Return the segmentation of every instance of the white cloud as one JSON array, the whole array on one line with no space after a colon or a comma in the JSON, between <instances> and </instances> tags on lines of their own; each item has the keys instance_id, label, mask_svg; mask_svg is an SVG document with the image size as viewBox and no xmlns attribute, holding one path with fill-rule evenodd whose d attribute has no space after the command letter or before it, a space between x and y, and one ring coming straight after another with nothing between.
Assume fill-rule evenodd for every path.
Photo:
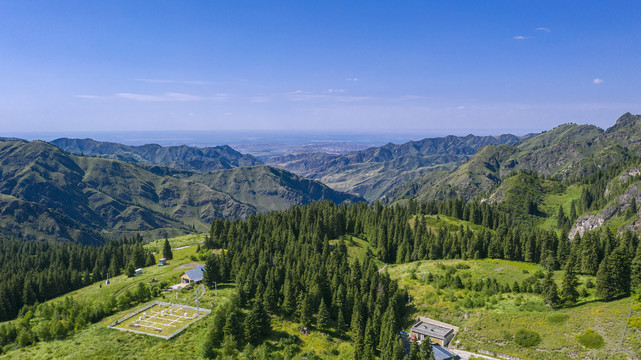
<instances>
[{"instance_id":1,"label":"white cloud","mask_svg":"<svg viewBox=\"0 0 641 360\"><path fill-rule=\"evenodd\" d=\"M166 102L173 101L181 102L198 101L204 99L201 97L188 94L178 93L169 92L162 95L134 94L136 93L117 93L115 97L126 99L143 102Z\"/></svg>"},{"instance_id":2,"label":"white cloud","mask_svg":"<svg viewBox=\"0 0 641 360\"><path fill-rule=\"evenodd\" d=\"M535 31L539 31L548 32L548 33L552 31L548 28L544 27L539 27L535 29Z\"/></svg>"},{"instance_id":3,"label":"white cloud","mask_svg":"<svg viewBox=\"0 0 641 360\"><path fill-rule=\"evenodd\" d=\"M329 89L325 92L330 93L344 93L345 91L345 89Z\"/></svg>"},{"instance_id":4,"label":"white cloud","mask_svg":"<svg viewBox=\"0 0 641 360\"><path fill-rule=\"evenodd\" d=\"M456 108L459 110L464 110L467 108L464 106L460 106Z\"/></svg>"},{"instance_id":5,"label":"white cloud","mask_svg":"<svg viewBox=\"0 0 641 360\"><path fill-rule=\"evenodd\" d=\"M592 80L593 84L599 85L603 83L604 81L604 80L600 78L596 78Z\"/></svg>"},{"instance_id":6,"label":"white cloud","mask_svg":"<svg viewBox=\"0 0 641 360\"><path fill-rule=\"evenodd\" d=\"M355 77L354 78L348 77L350 78L346 78L346 81L357 82L359 79Z\"/></svg>"},{"instance_id":7,"label":"white cloud","mask_svg":"<svg viewBox=\"0 0 641 360\"><path fill-rule=\"evenodd\" d=\"M100 96L92 95L78 94L80 95L74 95L74 97L84 99L97 99L101 98Z\"/></svg>"},{"instance_id":8,"label":"white cloud","mask_svg":"<svg viewBox=\"0 0 641 360\"><path fill-rule=\"evenodd\" d=\"M514 36L513 39L516 40L523 40L530 39L533 37L527 36L517 35L519 36Z\"/></svg>"}]
</instances>

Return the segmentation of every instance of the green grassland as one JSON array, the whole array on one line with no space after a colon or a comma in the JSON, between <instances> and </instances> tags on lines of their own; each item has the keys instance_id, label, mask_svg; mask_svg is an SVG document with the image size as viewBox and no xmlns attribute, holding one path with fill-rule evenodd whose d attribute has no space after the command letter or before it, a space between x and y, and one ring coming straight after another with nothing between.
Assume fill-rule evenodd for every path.
<instances>
[{"instance_id":1,"label":"green grassland","mask_svg":"<svg viewBox=\"0 0 641 360\"><path fill-rule=\"evenodd\" d=\"M529 293L507 293L491 295L466 289L442 288L423 279L428 273L444 275L447 268L451 272L458 263L460 268L455 273L463 279L495 278L500 284L521 281L544 268L536 264L490 259L480 260L452 260L426 261L388 266L387 270L392 278L398 280L400 285L408 288L411 297L412 317L426 316L450 323L460 327L460 331L454 341L458 341L461 348L473 351L482 349L529 359L586 358L625 358L619 348L621 337L631 303L630 298L609 302L595 301L593 289L587 289L589 296L580 299L579 304L573 307L553 309L545 305L540 295ZM541 342L535 348L525 348L515 343L512 338L519 329L533 330L541 336ZM586 348L578 342L577 337L591 328L604 339L604 345L597 349ZM596 281L590 276L580 276L580 289L584 288L587 280ZM465 307L467 299L481 303L471 307ZM554 277L560 287L562 272L558 271ZM411 326L409 321L406 325L408 331Z\"/></svg>"},{"instance_id":2,"label":"green grassland","mask_svg":"<svg viewBox=\"0 0 641 360\"><path fill-rule=\"evenodd\" d=\"M468 221L458 219L453 217L441 215L424 215L423 218L427 228L435 232L442 228L448 231L459 231L461 226L465 228L469 227L473 231L480 231L488 228L484 228L483 226L474 224ZM416 222L416 215L409 220L410 226L413 227Z\"/></svg>"},{"instance_id":3,"label":"green grassland","mask_svg":"<svg viewBox=\"0 0 641 360\"><path fill-rule=\"evenodd\" d=\"M566 215L570 214L570 208L573 200L579 201L583 187L579 185L569 185L562 192L548 193L543 197L541 208L542 212L548 215L545 219L537 224L538 227L543 229L550 230L555 229L557 224L557 220L556 216L560 205L563 206L563 210Z\"/></svg>"},{"instance_id":4,"label":"green grassland","mask_svg":"<svg viewBox=\"0 0 641 360\"><path fill-rule=\"evenodd\" d=\"M354 236L347 236L341 239L331 240L330 244L334 245L339 243L340 241L344 241L347 247L348 251L348 255L350 258L357 259L362 262L368 255L368 251L372 254L376 254L376 249L373 248L369 242L361 238Z\"/></svg>"}]
</instances>

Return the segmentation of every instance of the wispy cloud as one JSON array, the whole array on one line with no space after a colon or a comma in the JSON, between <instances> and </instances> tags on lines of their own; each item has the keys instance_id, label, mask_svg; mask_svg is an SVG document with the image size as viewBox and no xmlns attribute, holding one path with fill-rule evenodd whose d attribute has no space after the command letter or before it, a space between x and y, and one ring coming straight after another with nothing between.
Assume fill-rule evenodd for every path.
<instances>
[{"instance_id":1,"label":"wispy cloud","mask_svg":"<svg viewBox=\"0 0 641 360\"><path fill-rule=\"evenodd\" d=\"M548 33L552 31L548 28L544 27L539 27L534 29L536 30L534 31L541 31L546 32Z\"/></svg>"},{"instance_id":2,"label":"wispy cloud","mask_svg":"<svg viewBox=\"0 0 641 360\"><path fill-rule=\"evenodd\" d=\"M592 84L598 85L602 84L604 81L603 79L599 78L594 78L592 82L594 83Z\"/></svg>"},{"instance_id":3,"label":"wispy cloud","mask_svg":"<svg viewBox=\"0 0 641 360\"><path fill-rule=\"evenodd\" d=\"M347 90L343 89L329 89L325 91L328 93L343 93Z\"/></svg>"},{"instance_id":4,"label":"wispy cloud","mask_svg":"<svg viewBox=\"0 0 641 360\"><path fill-rule=\"evenodd\" d=\"M357 82L359 79L355 77L350 77L346 78L346 81Z\"/></svg>"},{"instance_id":5,"label":"wispy cloud","mask_svg":"<svg viewBox=\"0 0 641 360\"><path fill-rule=\"evenodd\" d=\"M530 39L533 37L529 36L525 36L519 35L518 36L514 36L513 39L516 40L523 40Z\"/></svg>"},{"instance_id":6,"label":"wispy cloud","mask_svg":"<svg viewBox=\"0 0 641 360\"><path fill-rule=\"evenodd\" d=\"M90 95L80 94L78 95L74 95L74 97L84 99L98 99L102 97L100 96L94 95Z\"/></svg>"},{"instance_id":7,"label":"wispy cloud","mask_svg":"<svg viewBox=\"0 0 641 360\"><path fill-rule=\"evenodd\" d=\"M177 93L169 92L162 95L137 94L135 93L117 93L115 97L131 100L143 102L169 102L173 101L178 102L182 102L199 101L204 99L199 96L189 95L191 94Z\"/></svg>"},{"instance_id":8,"label":"wispy cloud","mask_svg":"<svg viewBox=\"0 0 641 360\"><path fill-rule=\"evenodd\" d=\"M179 84L198 85L202 85L211 84L211 82L207 81L193 80L189 80L185 81L181 80L174 80L156 79L136 78L138 79L134 79L134 80L147 83L160 84Z\"/></svg>"}]
</instances>

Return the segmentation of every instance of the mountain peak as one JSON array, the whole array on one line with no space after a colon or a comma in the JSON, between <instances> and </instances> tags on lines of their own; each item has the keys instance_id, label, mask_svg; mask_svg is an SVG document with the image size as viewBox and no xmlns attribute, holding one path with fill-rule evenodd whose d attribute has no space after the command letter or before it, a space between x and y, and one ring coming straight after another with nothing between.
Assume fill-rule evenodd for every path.
<instances>
[{"instance_id":1,"label":"mountain peak","mask_svg":"<svg viewBox=\"0 0 641 360\"><path fill-rule=\"evenodd\" d=\"M637 124L641 123L641 115L634 115L627 111L626 113L619 117L616 122L615 125L607 129L605 133L610 133L615 132L619 130L637 126Z\"/></svg>"}]
</instances>

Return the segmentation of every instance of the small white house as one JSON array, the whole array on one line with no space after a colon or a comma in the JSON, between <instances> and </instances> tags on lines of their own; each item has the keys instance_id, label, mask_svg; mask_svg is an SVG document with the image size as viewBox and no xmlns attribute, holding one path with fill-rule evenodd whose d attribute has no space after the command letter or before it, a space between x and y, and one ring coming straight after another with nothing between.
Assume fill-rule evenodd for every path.
<instances>
[{"instance_id":1,"label":"small white house","mask_svg":"<svg viewBox=\"0 0 641 360\"><path fill-rule=\"evenodd\" d=\"M143 269L141 268L139 268L135 270L135 276L142 275L143 271Z\"/></svg>"}]
</instances>

